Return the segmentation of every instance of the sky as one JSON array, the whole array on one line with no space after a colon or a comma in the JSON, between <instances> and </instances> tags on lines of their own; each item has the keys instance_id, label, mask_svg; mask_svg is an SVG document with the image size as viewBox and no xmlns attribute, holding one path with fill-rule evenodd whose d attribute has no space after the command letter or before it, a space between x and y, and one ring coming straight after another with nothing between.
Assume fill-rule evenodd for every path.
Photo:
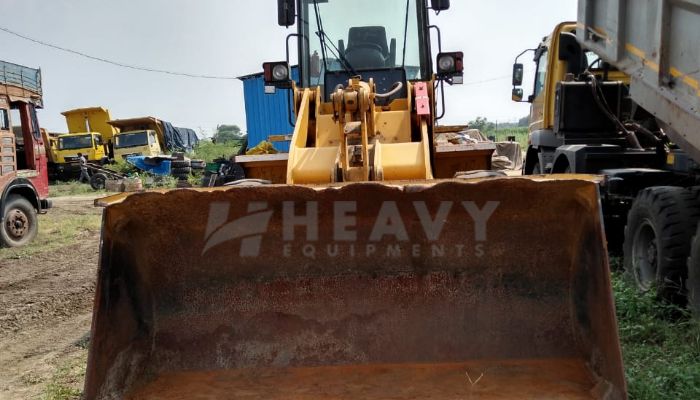
<instances>
[{"instance_id":1,"label":"sky","mask_svg":"<svg viewBox=\"0 0 700 400\"><path fill-rule=\"evenodd\" d=\"M235 77L259 72L263 62L283 60L285 56L285 37L293 31L277 26L276 0L3 0L0 27L49 43L120 63L193 74ZM115 119L150 115L209 134L220 124L237 124L245 130L245 113L242 82L236 79L222 80L190 78L133 70L95 61L30 42L0 31L0 59L42 69L45 107L39 115L41 126L52 132L67 132L62 111L81 107L102 106L108 108ZM494 121L510 122L528 114L528 104L513 103L510 99L511 88L510 77L515 56L523 50L534 47L561 21L576 19L576 0L453 0L450 9L436 16L431 12L431 23L440 26L444 51L463 51L465 55L465 85L448 87L446 91L447 111L443 124L461 124L482 116ZM433 52L437 52L437 40L433 34Z\"/></svg>"}]
</instances>

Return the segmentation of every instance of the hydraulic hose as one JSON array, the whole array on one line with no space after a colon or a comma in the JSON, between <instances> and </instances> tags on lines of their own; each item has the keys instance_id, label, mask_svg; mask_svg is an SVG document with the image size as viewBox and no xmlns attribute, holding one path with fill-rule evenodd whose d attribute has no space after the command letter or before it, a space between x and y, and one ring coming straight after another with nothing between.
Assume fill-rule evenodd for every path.
<instances>
[{"instance_id":1,"label":"hydraulic hose","mask_svg":"<svg viewBox=\"0 0 700 400\"><path fill-rule=\"evenodd\" d=\"M385 98L389 98L395 95L401 91L403 87L403 83L401 82L396 82L389 91L383 94L377 93L376 92L375 97L385 99Z\"/></svg>"}]
</instances>

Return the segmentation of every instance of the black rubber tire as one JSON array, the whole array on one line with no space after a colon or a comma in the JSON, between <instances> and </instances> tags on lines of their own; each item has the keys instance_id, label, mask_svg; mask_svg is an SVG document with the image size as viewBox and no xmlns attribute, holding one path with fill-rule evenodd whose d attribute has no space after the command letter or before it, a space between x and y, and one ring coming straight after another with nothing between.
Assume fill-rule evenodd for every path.
<instances>
[{"instance_id":1,"label":"black rubber tire","mask_svg":"<svg viewBox=\"0 0 700 400\"><path fill-rule=\"evenodd\" d=\"M190 163L191 167L194 169L205 169L206 167L206 162L203 160L192 160Z\"/></svg>"},{"instance_id":2,"label":"black rubber tire","mask_svg":"<svg viewBox=\"0 0 700 400\"><path fill-rule=\"evenodd\" d=\"M640 291L648 291L654 289L659 297L677 304L685 304L685 281L687 277L687 262L690 251L691 239L695 232L700 214L699 188L655 187L640 191L628 214L624 245L624 269L632 279Z\"/></svg>"},{"instance_id":3,"label":"black rubber tire","mask_svg":"<svg viewBox=\"0 0 700 400\"><path fill-rule=\"evenodd\" d=\"M172 169L185 168L190 168L191 166L191 162L188 160L175 160L171 162L171 167Z\"/></svg>"},{"instance_id":4,"label":"black rubber tire","mask_svg":"<svg viewBox=\"0 0 700 400\"><path fill-rule=\"evenodd\" d=\"M5 205L5 214L3 220L2 226L0 226L0 247L18 247L23 246L29 243L36 237L38 230L38 221L36 209L26 198L18 195L10 195ZM9 228L13 225L13 229Z\"/></svg>"},{"instance_id":5,"label":"black rubber tire","mask_svg":"<svg viewBox=\"0 0 700 400\"><path fill-rule=\"evenodd\" d=\"M192 171L193 170L189 167L185 167L181 168L172 168L171 170L171 174L175 176L176 175L189 175Z\"/></svg>"},{"instance_id":6,"label":"black rubber tire","mask_svg":"<svg viewBox=\"0 0 700 400\"><path fill-rule=\"evenodd\" d=\"M108 178L106 174L102 173L97 173L93 175L92 175L90 179L90 185L93 190L104 190L106 187L106 182Z\"/></svg>"},{"instance_id":7,"label":"black rubber tire","mask_svg":"<svg viewBox=\"0 0 700 400\"><path fill-rule=\"evenodd\" d=\"M179 180L188 180L190 176L189 174L176 174L178 175L173 175L173 177Z\"/></svg>"},{"instance_id":8,"label":"black rubber tire","mask_svg":"<svg viewBox=\"0 0 700 400\"><path fill-rule=\"evenodd\" d=\"M696 319L700 320L700 223L691 243L691 248L690 255L688 259L688 268L686 284L688 305Z\"/></svg>"}]
</instances>

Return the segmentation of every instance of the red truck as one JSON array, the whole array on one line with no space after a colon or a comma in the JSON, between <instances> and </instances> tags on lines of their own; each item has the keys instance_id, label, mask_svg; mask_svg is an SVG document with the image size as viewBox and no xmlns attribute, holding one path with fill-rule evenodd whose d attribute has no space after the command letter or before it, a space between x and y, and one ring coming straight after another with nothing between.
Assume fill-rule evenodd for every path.
<instances>
[{"instance_id":1,"label":"red truck","mask_svg":"<svg viewBox=\"0 0 700 400\"><path fill-rule=\"evenodd\" d=\"M38 231L38 213L44 213L51 205L48 199L48 182L47 155L35 110L43 108L40 70L0 61L0 242L0 247L18 247L32 242Z\"/></svg>"}]
</instances>

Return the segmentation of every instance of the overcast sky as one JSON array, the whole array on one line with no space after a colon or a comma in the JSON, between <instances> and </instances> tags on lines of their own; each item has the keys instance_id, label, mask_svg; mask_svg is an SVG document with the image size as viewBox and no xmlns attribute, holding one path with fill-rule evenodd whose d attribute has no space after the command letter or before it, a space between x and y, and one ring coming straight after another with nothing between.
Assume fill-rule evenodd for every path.
<instances>
[{"instance_id":1,"label":"overcast sky","mask_svg":"<svg viewBox=\"0 0 700 400\"><path fill-rule=\"evenodd\" d=\"M292 33L276 25L276 0L2 0L2 17L0 26L46 42L122 63L195 74L238 76L259 72L262 62L284 59L286 34ZM53 132L68 131L60 112L77 107L103 106L111 110L113 119L152 115L181 126L210 131L220 124L237 124L245 128L245 117L242 82L235 80L217 80L195 79L131 70L90 60L23 40L0 31L0 59L42 69L45 107L40 114L41 125ZM576 0L453 0L451 9L431 18L431 22L441 26L444 51L465 51L465 85L450 87L447 91L448 110L444 123L462 123L481 115L499 121L514 120L528 113L528 105L510 102L510 75L514 57L524 49L533 47L561 21L576 19ZM499 78L493 82L474 83Z\"/></svg>"}]
</instances>

